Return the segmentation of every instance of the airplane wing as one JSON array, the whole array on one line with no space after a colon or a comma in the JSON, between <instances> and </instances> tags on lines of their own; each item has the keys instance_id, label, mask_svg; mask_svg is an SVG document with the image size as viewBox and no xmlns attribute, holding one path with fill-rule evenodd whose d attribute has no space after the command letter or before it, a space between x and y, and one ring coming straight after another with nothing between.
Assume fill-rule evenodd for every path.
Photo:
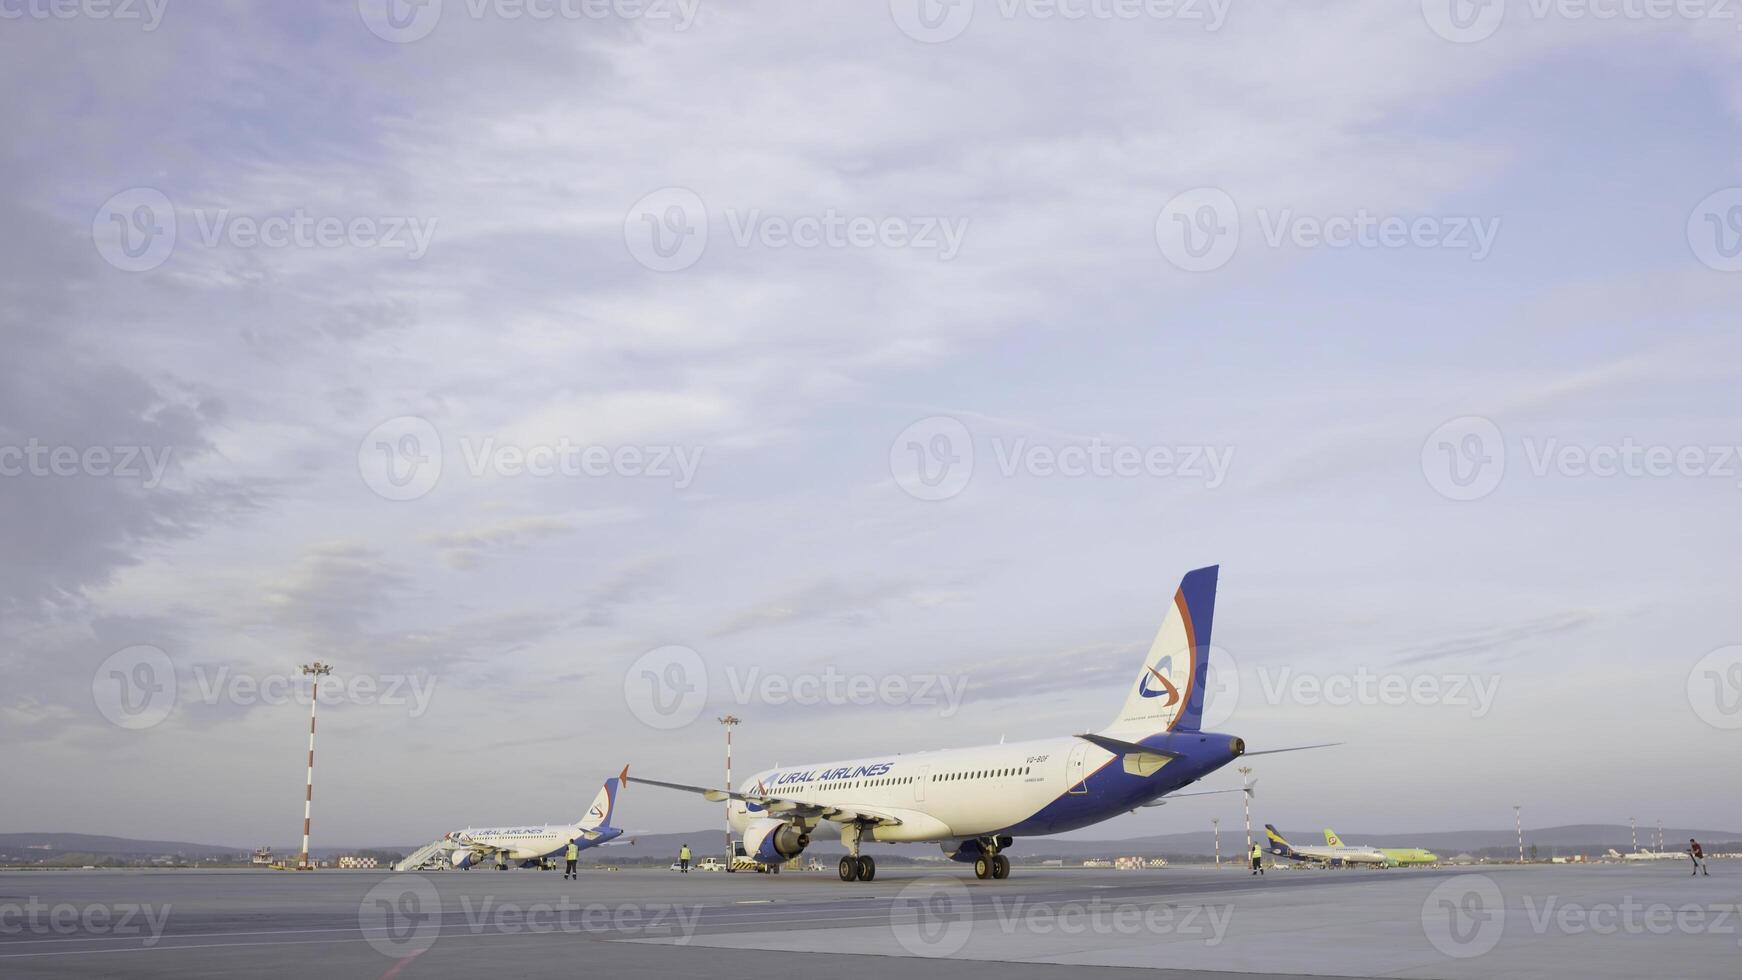
<instances>
[{"instance_id":1,"label":"airplane wing","mask_svg":"<svg viewBox=\"0 0 1742 980\"><path fill-rule=\"evenodd\" d=\"M792 797L767 794L748 794L732 791L636 777L637 781L670 789L698 794L710 802L721 802L729 799L740 800L764 809L771 816L782 818L819 819L840 823L856 823L881 826L893 826L901 824L902 820L892 813L859 806L847 808L832 804L816 804Z\"/></svg>"},{"instance_id":2,"label":"airplane wing","mask_svg":"<svg viewBox=\"0 0 1742 980\"><path fill-rule=\"evenodd\" d=\"M461 849L468 850L480 858L489 857L501 852L502 848L489 844L477 842L467 835L456 835L450 839L450 843L454 845L456 850Z\"/></svg>"}]
</instances>

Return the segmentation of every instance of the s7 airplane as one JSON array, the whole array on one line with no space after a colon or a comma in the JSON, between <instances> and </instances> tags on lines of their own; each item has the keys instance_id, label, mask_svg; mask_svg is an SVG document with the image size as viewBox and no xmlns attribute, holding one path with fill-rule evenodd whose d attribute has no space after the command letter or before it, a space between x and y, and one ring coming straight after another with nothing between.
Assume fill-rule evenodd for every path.
<instances>
[{"instance_id":1,"label":"s7 airplane","mask_svg":"<svg viewBox=\"0 0 1742 980\"><path fill-rule=\"evenodd\" d=\"M1376 848L1385 858L1388 867L1435 864L1440 862L1439 856L1430 851L1419 848L1397 848L1380 846ZM1324 828L1324 835L1328 847L1342 847L1346 846L1338 835L1331 828Z\"/></svg>"},{"instance_id":2,"label":"s7 airplane","mask_svg":"<svg viewBox=\"0 0 1742 980\"><path fill-rule=\"evenodd\" d=\"M824 824L836 826L849 853L838 863L841 881L873 880L876 862L861 850L866 842L939 842L951 859L972 864L977 878L1007 878L1011 864L1003 853L1017 837L1060 833L1085 827L1160 800L1247 753L1240 737L1201 731L1218 569L1213 566L1188 572L1176 590L1159 631L1112 722L1101 731L1034 741L856 759L762 770L731 791L640 778L640 782L696 793L713 802L728 800L729 819L751 857L770 867L801 854Z\"/></svg>"},{"instance_id":3,"label":"s7 airplane","mask_svg":"<svg viewBox=\"0 0 1742 980\"><path fill-rule=\"evenodd\" d=\"M448 834L436 845L449 852L449 861L454 868L462 870L494 858L498 868L505 868L510 861L520 864L537 864L547 859L560 857L572 840L582 850L608 843L621 835L624 831L611 825L615 799L620 788L628 779L627 765L618 777L607 779L585 815L571 825L530 825L484 828L469 828Z\"/></svg>"}]
</instances>

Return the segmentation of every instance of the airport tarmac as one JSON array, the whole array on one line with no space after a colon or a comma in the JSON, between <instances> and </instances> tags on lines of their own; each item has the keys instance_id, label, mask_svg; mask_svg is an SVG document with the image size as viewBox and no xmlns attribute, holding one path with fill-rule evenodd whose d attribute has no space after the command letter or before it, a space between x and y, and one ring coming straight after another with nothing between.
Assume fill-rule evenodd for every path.
<instances>
[{"instance_id":1,"label":"airport tarmac","mask_svg":"<svg viewBox=\"0 0 1742 980\"><path fill-rule=\"evenodd\" d=\"M1159 978L1264 976L1435 977L1734 977L1742 963L1742 865L1718 862L1711 877L1691 878L1680 861L1649 864L1322 871L1277 869L1258 879L1238 870L1170 869L1139 871L1017 868L1009 880L977 882L965 870L885 867L874 882L845 884L830 873L750 874L586 871L577 882L552 872L482 870L398 875L386 872L126 871L0 872L0 977L171 976L323 977L610 976L882 977L897 967L910 980L945 978L1131 977L1130 967L1146 968Z\"/></svg>"}]
</instances>

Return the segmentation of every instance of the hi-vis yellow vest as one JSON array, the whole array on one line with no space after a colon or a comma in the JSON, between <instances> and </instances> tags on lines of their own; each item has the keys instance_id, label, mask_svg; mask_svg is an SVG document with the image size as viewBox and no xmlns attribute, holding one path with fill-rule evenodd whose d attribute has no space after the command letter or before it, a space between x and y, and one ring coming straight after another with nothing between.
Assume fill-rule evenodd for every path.
<instances>
[{"instance_id":1,"label":"hi-vis yellow vest","mask_svg":"<svg viewBox=\"0 0 1742 980\"><path fill-rule=\"evenodd\" d=\"M579 847L572 842L567 846L565 856L567 860L576 860L578 856Z\"/></svg>"},{"instance_id":2,"label":"hi-vis yellow vest","mask_svg":"<svg viewBox=\"0 0 1742 980\"><path fill-rule=\"evenodd\" d=\"M680 859L687 860L691 858L691 852L687 845L680 850Z\"/></svg>"},{"instance_id":3,"label":"hi-vis yellow vest","mask_svg":"<svg viewBox=\"0 0 1742 980\"><path fill-rule=\"evenodd\" d=\"M1252 848L1251 857L1255 859L1261 858L1262 854L1261 847L1257 844L1255 842Z\"/></svg>"}]
</instances>

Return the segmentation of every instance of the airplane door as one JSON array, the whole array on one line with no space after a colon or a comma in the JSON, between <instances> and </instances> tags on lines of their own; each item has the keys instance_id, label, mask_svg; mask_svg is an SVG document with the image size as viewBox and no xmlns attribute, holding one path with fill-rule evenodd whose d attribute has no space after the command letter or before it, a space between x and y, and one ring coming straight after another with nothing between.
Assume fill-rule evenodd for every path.
<instances>
[{"instance_id":1,"label":"airplane door","mask_svg":"<svg viewBox=\"0 0 1742 980\"><path fill-rule=\"evenodd\" d=\"M925 786L929 780L930 766L923 766L919 771L916 781L915 786L914 798L916 802L923 802L925 799Z\"/></svg>"},{"instance_id":2,"label":"airplane door","mask_svg":"<svg viewBox=\"0 0 1742 980\"><path fill-rule=\"evenodd\" d=\"M1069 757L1067 767L1068 793L1081 795L1087 793L1084 770L1085 755L1088 747L1087 743L1081 743L1074 747Z\"/></svg>"}]
</instances>

